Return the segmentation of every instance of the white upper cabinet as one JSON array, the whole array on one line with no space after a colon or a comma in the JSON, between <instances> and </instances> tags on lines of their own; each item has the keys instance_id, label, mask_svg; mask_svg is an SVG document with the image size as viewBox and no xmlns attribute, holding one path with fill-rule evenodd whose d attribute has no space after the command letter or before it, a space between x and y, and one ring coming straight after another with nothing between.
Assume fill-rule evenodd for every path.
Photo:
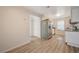
<instances>
[{"instance_id":1,"label":"white upper cabinet","mask_svg":"<svg viewBox=\"0 0 79 59\"><path fill-rule=\"evenodd\" d=\"M75 6L71 8L71 12L72 10L71 15L72 19L71 17L73 23L74 22L79 22L79 7L77 6Z\"/></svg>"}]
</instances>

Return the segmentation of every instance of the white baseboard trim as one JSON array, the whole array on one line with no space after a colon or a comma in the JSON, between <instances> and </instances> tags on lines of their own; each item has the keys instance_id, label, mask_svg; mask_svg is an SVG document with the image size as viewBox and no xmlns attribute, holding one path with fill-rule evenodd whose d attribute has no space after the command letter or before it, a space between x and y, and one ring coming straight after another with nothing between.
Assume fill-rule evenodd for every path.
<instances>
[{"instance_id":1,"label":"white baseboard trim","mask_svg":"<svg viewBox=\"0 0 79 59\"><path fill-rule=\"evenodd\" d=\"M28 41L26 42L16 46L3 51L0 51L0 53L5 53L12 50L22 46L31 42L32 41Z\"/></svg>"},{"instance_id":2,"label":"white baseboard trim","mask_svg":"<svg viewBox=\"0 0 79 59\"><path fill-rule=\"evenodd\" d=\"M0 51L0 53L5 53L5 51Z\"/></svg>"},{"instance_id":3,"label":"white baseboard trim","mask_svg":"<svg viewBox=\"0 0 79 59\"><path fill-rule=\"evenodd\" d=\"M76 44L67 42L68 45L79 48L79 44Z\"/></svg>"}]
</instances>

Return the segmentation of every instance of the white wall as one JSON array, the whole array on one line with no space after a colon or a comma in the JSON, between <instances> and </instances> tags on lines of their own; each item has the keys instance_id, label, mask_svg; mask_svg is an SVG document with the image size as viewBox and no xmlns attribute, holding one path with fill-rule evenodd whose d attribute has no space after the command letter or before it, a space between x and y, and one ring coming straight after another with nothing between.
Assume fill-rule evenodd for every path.
<instances>
[{"instance_id":1,"label":"white wall","mask_svg":"<svg viewBox=\"0 0 79 59\"><path fill-rule=\"evenodd\" d=\"M2 44L1 40L2 42L2 22L3 24L2 18L2 14L3 16L2 11L3 11L1 6L0 10L0 48L2 46L1 43Z\"/></svg>"},{"instance_id":2,"label":"white wall","mask_svg":"<svg viewBox=\"0 0 79 59\"><path fill-rule=\"evenodd\" d=\"M11 48L15 47L28 42L29 40L29 29L28 25L29 25L28 19L28 15L29 15L24 8L20 7L0 7L0 9L3 9L1 10L0 11L1 13L2 11L2 17L0 14L0 24L2 21L2 26L0 28L4 29L3 30L1 36L2 34L2 39L0 39L0 52L3 51L4 51Z\"/></svg>"},{"instance_id":3,"label":"white wall","mask_svg":"<svg viewBox=\"0 0 79 59\"><path fill-rule=\"evenodd\" d=\"M0 17L0 40L1 38L1 16ZM0 14L1 15L1 11Z\"/></svg>"}]
</instances>

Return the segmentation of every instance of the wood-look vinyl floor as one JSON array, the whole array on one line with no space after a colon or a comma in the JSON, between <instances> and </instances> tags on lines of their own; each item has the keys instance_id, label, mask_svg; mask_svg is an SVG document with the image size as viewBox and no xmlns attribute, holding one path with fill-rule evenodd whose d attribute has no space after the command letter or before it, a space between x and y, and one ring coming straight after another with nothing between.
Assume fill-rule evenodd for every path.
<instances>
[{"instance_id":1,"label":"wood-look vinyl floor","mask_svg":"<svg viewBox=\"0 0 79 59\"><path fill-rule=\"evenodd\" d=\"M78 53L79 52L79 48L74 47L70 46L67 45L64 41L64 37L60 36L53 36L52 38L48 40L43 40L45 39L42 40L38 38L37 37L34 41L33 39L32 42L23 46L20 47L12 50L7 52L10 53L76 53L77 52Z\"/></svg>"}]
</instances>

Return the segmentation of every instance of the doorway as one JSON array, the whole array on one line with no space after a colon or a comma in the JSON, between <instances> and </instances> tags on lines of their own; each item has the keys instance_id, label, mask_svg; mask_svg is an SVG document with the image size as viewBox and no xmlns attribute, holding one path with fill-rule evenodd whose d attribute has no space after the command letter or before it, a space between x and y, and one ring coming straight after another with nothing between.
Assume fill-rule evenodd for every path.
<instances>
[{"instance_id":1,"label":"doorway","mask_svg":"<svg viewBox=\"0 0 79 59\"><path fill-rule=\"evenodd\" d=\"M53 19L52 22L52 32L53 36L52 34L53 38L60 40L64 39L65 29L65 22L64 18L59 18L57 19Z\"/></svg>"},{"instance_id":2,"label":"doorway","mask_svg":"<svg viewBox=\"0 0 79 59\"><path fill-rule=\"evenodd\" d=\"M64 20L57 20L56 32L57 35L59 35L63 36L64 34Z\"/></svg>"},{"instance_id":3,"label":"doorway","mask_svg":"<svg viewBox=\"0 0 79 59\"><path fill-rule=\"evenodd\" d=\"M30 27L29 26L30 30L30 39L32 40L41 38L41 28L40 30L41 27L39 26L41 25L40 23L41 21L39 20L41 20L39 16L31 15L29 17L29 21L30 25L29 23Z\"/></svg>"}]
</instances>

